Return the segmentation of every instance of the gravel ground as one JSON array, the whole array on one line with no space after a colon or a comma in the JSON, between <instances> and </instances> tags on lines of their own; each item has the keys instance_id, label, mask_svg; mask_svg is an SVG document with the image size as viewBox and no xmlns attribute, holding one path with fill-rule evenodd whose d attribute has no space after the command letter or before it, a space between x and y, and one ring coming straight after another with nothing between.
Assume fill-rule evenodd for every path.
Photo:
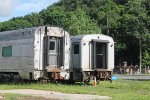
<instances>
[{"instance_id":1,"label":"gravel ground","mask_svg":"<svg viewBox=\"0 0 150 100\"><path fill-rule=\"evenodd\" d=\"M51 91L38 90L28 89L17 89L15 90L0 90L0 93L9 93L22 94L27 95L38 96L43 97L47 99L51 99L64 100L106 100L111 98L107 96L92 95L84 94L70 94L57 92Z\"/></svg>"}]
</instances>

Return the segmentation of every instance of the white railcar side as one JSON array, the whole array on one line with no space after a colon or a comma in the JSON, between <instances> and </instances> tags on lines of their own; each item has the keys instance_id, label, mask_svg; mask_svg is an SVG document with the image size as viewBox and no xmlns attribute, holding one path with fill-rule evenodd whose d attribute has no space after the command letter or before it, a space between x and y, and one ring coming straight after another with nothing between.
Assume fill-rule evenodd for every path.
<instances>
[{"instance_id":1,"label":"white railcar side","mask_svg":"<svg viewBox=\"0 0 150 100\"><path fill-rule=\"evenodd\" d=\"M47 77L56 78L51 76L56 72L51 71L52 69L59 70L59 74L60 74L58 78L69 79L69 73L65 70L69 70L70 48L70 42L69 33L68 33L61 28L57 27L53 27L41 26L37 27L22 29L10 31L0 32L0 72L1 78L4 76L10 77L10 76L18 74L20 78L30 80L37 80L42 77ZM52 58L54 58L55 63L51 62Z\"/></svg>"},{"instance_id":2,"label":"white railcar side","mask_svg":"<svg viewBox=\"0 0 150 100\"><path fill-rule=\"evenodd\" d=\"M74 36L71 38L72 44L72 61L72 74L73 80L78 81L84 81L85 78L89 79L92 76L98 77L96 78L99 79L103 77L107 77L106 73L111 80L112 69L113 71L114 65L114 42L112 38L108 36L101 34L89 34L87 35L82 35Z\"/></svg>"}]
</instances>

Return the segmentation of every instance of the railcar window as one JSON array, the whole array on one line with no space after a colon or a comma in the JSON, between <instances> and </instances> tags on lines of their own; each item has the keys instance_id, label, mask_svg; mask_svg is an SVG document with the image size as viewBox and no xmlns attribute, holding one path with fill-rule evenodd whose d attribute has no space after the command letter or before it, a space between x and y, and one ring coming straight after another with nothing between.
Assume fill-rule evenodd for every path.
<instances>
[{"instance_id":1,"label":"railcar window","mask_svg":"<svg viewBox=\"0 0 150 100\"><path fill-rule=\"evenodd\" d=\"M2 50L2 56L4 57L8 57L12 56L12 46L5 46L7 47L3 47Z\"/></svg>"},{"instance_id":2,"label":"railcar window","mask_svg":"<svg viewBox=\"0 0 150 100\"><path fill-rule=\"evenodd\" d=\"M50 41L49 48L49 50L55 50L55 42L54 41Z\"/></svg>"},{"instance_id":3,"label":"railcar window","mask_svg":"<svg viewBox=\"0 0 150 100\"><path fill-rule=\"evenodd\" d=\"M79 44L74 44L74 54L79 54Z\"/></svg>"}]
</instances>

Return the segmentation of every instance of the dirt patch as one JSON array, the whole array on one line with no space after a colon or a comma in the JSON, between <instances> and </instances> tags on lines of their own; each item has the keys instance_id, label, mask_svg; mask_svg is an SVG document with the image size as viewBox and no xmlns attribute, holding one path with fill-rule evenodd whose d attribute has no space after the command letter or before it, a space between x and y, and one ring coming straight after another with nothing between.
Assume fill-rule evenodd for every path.
<instances>
[{"instance_id":1,"label":"dirt patch","mask_svg":"<svg viewBox=\"0 0 150 100\"><path fill-rule=\"evenodd\" d=\"M4 97L2 96L0 96L0 100L4 100Z\"/></svg>"},{"instance_id":2,"label":"dirt patch","mask_svg":"<svg viewBox=\"0 0 150 100\"><path fill-rule=\"evenodd\" d=\"M46 97L35 95L37 96L33 95L35 96L29 95L31 96L21 96L18 98L16 99L19 100L61 100L59 99L48 98L44 98Z\"/></svg>"},{"instance_id":3,"label":"dirt patch","mask_svg":"<svg viewBox=\"0 0 150 100\"><path fill-rule=\"evenodd\" d=\"M72 100L96 100L94 99L99 100L110 99L110 97L106 96L93 95L83 94L70 94L57 92L51 91L38 90L28 89L18 89L14 90L0 90L0 93L10 93L21 94L28 95L37 96L44 97L43 99L41 98L39 99L39 98L32 99L28 98L28 100L41 100L41 99L44 100L65 100L63 99ZM18 100L22 99L20 100L25 100L25 98L21 98ZM2 100L1 98L0 100Z\"/></svg>"}]
</instances>

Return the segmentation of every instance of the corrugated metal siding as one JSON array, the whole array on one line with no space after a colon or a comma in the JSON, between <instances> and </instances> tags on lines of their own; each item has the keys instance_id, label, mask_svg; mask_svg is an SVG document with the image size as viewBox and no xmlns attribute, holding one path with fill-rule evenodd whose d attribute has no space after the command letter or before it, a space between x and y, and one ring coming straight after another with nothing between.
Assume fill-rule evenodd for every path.
<instances>
[{"instance_id":1,"label":"corrugated metal siding","mask_svg":"<svg viewBox=\"0 0 150 100\"><path fill-rule=\"evenodd\" d=\"M25 70L33 69L33 63L34 65L33 60L33 39L24 39L26 40L22 39L24 40L19 40L17 43L16 40L8 41L7 42L7 44L9 44L8 42L10 42L10 44L13 44L15 45L12 45L12 56L6 57L2 57L2 53L0 53L0 71L1 69L3 70L7 69L11 70L9 69L18 70L23 70L27 69ZM2 47L3 49L4 42L0 42L0 52L2 52Z\"/></svg>"},{"instance_id":2,"label":"corrugated metal siding","mask_svg":"<svg viewBox=\"0 0 150 100\"><path fill-rule=\"evenodd\" d=\"M8 41L13 40L26 39L33 38L34 36L35 30L38 28L26 28L28 29L23 29L10 31L0 32L0 41Z\"/></svg>"},{"instance_id":3,"label":"corrugated metal siding","mask_svg":"<svg viewBox=\"0 0 150 100\"><path fill-rule=\"evenodd\" d=\"M49 57L49 63L50 65L48 66L53 67L57 67L57 56L55 55L49 55L52 57Z\"/></svg>"}]
</instances>

